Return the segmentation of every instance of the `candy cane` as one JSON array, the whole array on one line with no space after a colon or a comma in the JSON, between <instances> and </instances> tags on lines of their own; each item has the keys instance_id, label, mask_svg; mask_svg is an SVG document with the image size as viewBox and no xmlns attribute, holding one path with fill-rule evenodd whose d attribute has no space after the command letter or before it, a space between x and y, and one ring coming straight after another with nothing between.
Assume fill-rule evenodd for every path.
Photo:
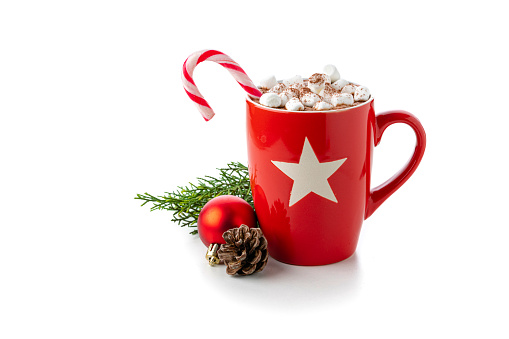
<instances>
[{"instance_id":1,"label":"candy cane","mask_svg":"<svg viewBox=\"0 0 509 339\"><path fill-rule=\"evenodd\" d=\"M184 63L182 73L182 80L184 89L192 101L197 105L198 109L206 121L210 120L215 114L210 106L198 89L192 77L195 67L200 63L204 61L213 61L225 67L245 91L251 96L258 99L262 94L257 88L241 67L232 59L224 53L214 50L203 50L194 53L189 56Z\"/></svg>"}]
</instances>

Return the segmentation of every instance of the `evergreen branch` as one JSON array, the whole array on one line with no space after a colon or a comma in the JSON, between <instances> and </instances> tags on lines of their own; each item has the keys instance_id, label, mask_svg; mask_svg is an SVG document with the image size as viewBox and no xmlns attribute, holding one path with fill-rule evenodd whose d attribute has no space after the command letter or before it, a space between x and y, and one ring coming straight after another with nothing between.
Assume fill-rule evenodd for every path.
<instances>
[{"instance_id":1,"label":"evergreen branch","mask_svg":"<svg viewBox=\"0 0 509 339\"><path fill-rule=\"evenodd\" d=\"M148 193L139 194L133 199L142 200L141 206L152 203L150 210L166 210L173 211L173 217L171 221L176 223L182 227L197 227L196 223L200 212L204 205L211 199L217 196L227 194L237 196L245 200L254 208L250 184L248 169L246 166L238 162L231 162L227 164L227 168L219 168L219 177L215 178L208 175L197 179L197 184L191 183L184 187L178 186L175 192L166 192L161 196L155 196ZM189 234L196 234L198 230L193 230Z\"/></svg>"}]
</instances>

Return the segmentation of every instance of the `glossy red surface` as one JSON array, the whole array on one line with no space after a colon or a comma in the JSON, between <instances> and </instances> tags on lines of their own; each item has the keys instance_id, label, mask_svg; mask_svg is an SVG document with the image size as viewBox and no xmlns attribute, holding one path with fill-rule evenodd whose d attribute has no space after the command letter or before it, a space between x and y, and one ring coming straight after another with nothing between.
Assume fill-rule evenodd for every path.
<instances>
[{"instance_id":1,"label":"glossy red surface","mask_svg":"<svg viewBox=\"0 0 509 339\"><path fill-rule=\"evenodd\" d=\"M247 130L249 170L257 219L268 241L269 253L273 258L286 263L300 265L320 265L334 263L345 259L354 254L363 220L368 217L393 193L402 185L415 170L421 159L425 148L425 133L418 120L410 114L403 111L386 112L375 117L373 100L347 110L330 112L291 112L266 108L247 99ZM379 142L385 127L398 122L409 124L416 131L417 141L416 150L409 164L394 177L371 192L370 185L372 153L375 143ZM291 205L290 198L294 181L275 165L272 161L299 164L306 137L319 163L331 162L346 158L346 160L327 180L335 196L336 202L312 192ZM315 179L310 175L309 180Z\"/></svg>"},{"instance_id":2,"label":"glossy red surface","mask_svg":"<svg viewBox=\"0 0 509 339\"><path fill-rule=\"evenodd\" d=\"M222 195L214 198L207 202L200 212L197 223L198 233L202 241L207 247L212 243L225 244L222 234L229 229L238 227L242 224L252 227L256 227L256 216L254 210L246 201L239 197L228 195Z\"/></svg>"},{"instance_id":3,"label":"glossy red surface","mask_svg":"<svg viewBox=\"0 0 509 339\"><path fill-rule=\"evenodd\" d=\"M414 131L416 135L416 144L414 152L412 156L405 166L397 173L383 184L373 189L369 197L366 212L366 219L391 195L406 182L411 175L415 172L424 154L426 143L426 134L419 120L414 116L406 111L398 110L393 110L376 115L375 134L375 147L379 144L382 136L386 128L395 123L403 123L409 125Z\"/></svg>"}]
</instances>

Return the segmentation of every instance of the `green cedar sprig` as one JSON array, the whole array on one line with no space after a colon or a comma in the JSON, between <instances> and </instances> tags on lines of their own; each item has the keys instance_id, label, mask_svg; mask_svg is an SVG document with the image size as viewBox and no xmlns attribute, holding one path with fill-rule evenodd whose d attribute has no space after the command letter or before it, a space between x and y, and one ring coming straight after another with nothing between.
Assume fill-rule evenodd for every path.
<instances>
[{"instance_id":1,"label":"green cedar sprig","mask_svg":"<svg viewBox=\"0 0 509 339\"><path fill-rule=\"evenodd\" d=\"M189 186L182 187L178 185L178 190L172 193L166 192L161 196L155 196L148 193L138 194L134 199L143 200L142 206L148 203L152 203L151 211L158 210L166 210L173 211L173 216L172 221L183 227L197 227L197 221L199 213L205 204L211 199L220 195L232 195L237 196L245 200L254 208L249 179L248 168L244 165L238 162L229 162L226 168L218 168L219 172L219 177L206 176L202 178L197 178L197 184L189 183ZM196 234L198 230L194 230L189 234Z\"/></svg>"}]
</instances>

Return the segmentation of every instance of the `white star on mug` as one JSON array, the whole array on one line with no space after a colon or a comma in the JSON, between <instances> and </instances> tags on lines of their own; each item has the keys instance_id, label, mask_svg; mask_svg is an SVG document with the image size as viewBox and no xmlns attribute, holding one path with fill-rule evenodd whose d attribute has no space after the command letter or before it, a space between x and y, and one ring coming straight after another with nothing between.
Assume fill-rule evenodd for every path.
<instances>
[{"instance_id":1,"label":"white star on mug","mask_svg":"<svg viewBox=\"0 0 509 339\"><path fill-rule=\"evenodd\" d=\"M290 195L289 207L293 205L302 199L310 193L313 192L322 197L337 203L337 200L327 179L334 174L347 159L345 158L329 162L320 163L306 136L303 148L300 158L299 163L292 163L276 161L271 161L276 167L293 180L292 189Z\"/></svg>"}]
</instances>

